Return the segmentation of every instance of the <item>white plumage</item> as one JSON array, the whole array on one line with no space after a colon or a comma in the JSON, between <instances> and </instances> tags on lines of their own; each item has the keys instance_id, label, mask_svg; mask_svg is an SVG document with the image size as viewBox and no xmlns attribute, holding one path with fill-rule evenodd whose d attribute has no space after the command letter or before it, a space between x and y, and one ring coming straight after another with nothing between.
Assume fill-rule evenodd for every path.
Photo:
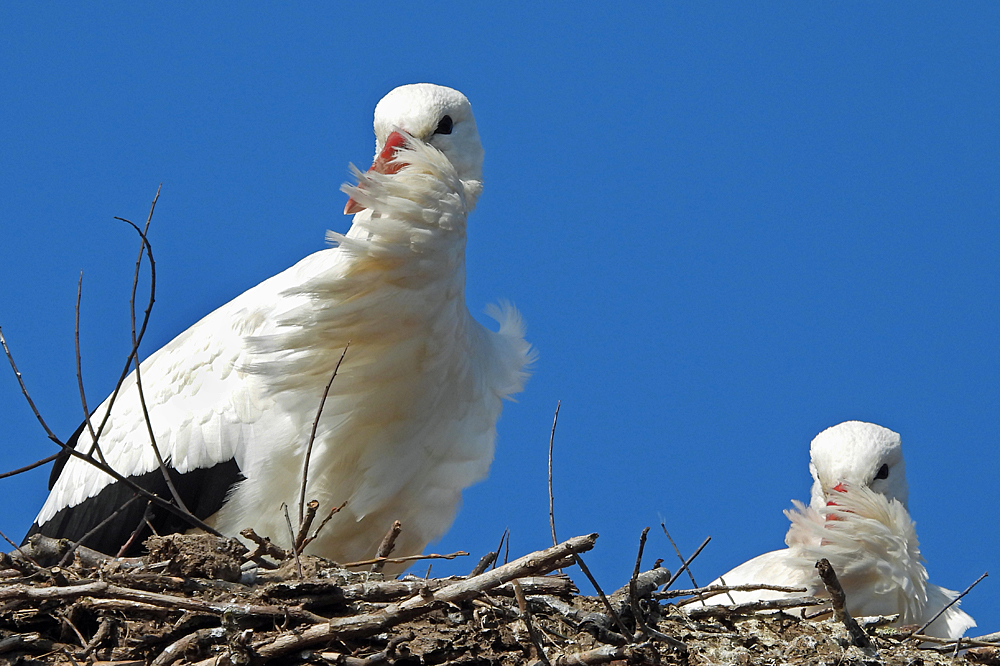
<instances>
[{"instance_id":1,"label":"white plumage","mask_svg":"<svg viewBox=\"0 0 1000 666\"><path fill-rule=\"evenodd\" d=\"M723 575L713 584L740 585L754 583L806 587L809 595L828 596L815 570L815 563L824 557L830 561L846 594L847 609L854 616L901 614L897 624L924 624L955 597L956 593L929 583L914 525L907 510L908 489L899 434L874 424L853 421L839 424L822 432L812 442L810 468L814 479L810 506L794 501L795 508L784 512L791 522L785 541L788 548L760 555ZM976 623L955 604L926 630L926 634L949 638L960 637ZM736 603L788 597L794 594L765 590L729 593ZM708 603L730 603L727 594L712 598Z\"/></svg>"},{"instance_id":2,"label":"white plumage","mask_svg":"<svg viewBox=\"0 0 1000 666\"><path fill-rule=\"evenodd\" d=\"M320 515L347 500L347 507L328 524L308 550L343 562L369 557L395 519L404 524L395 552L412 555L443 534L453 520L463 488L485 477L492 459L496 425L504 398L521 391L533 356L518 313L509 304L489 311L499 323L498 333L483 327L470 314L464 301L466 221L482 189L482 149L468 100L458 91L427 83L393 89L378 105L375 113L376 161L369 173L355 172L360 184L342 188L352 197L345 212L357 212L348 234L328 233L335 247L309 256L213 312L141 363L141 376L156 440L169 465L181 474L234 459L244 477L208 523L230 536L249 526L285 546L289 540L280 504L296 507L303 456L322 393L346 345L349 349L325 404L312 455L306 498L320 500ZM99 443L110 465L131 477L157 470L132 374L126 382ZM94 497L114 480L87 464L73 458L65 464L35 522L43 533L56 512ZM83 431L76 448L89 449L92 440ZM107 411L107 401L97 409L92 420L97 424Z\"/></svg>"}]
</instances>

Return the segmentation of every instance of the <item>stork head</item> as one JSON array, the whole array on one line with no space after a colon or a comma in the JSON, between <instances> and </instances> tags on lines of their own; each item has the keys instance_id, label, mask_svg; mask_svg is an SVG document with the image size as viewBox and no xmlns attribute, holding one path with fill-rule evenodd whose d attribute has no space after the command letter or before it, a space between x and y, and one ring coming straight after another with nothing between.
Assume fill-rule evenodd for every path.
<instances>
[{"instance_id":1,"label":"stork head","mask_svg":"<svg viewBox=\"0 0 1000 666\"><path fill-rule=\"evenodd\" d=\"M849 486L865 486L891 500L896 499L906 508L908 499L908 486L905 475L905 464L902 453L900 436L891 430L874 424L855 421L848 421L824 430L812 440L810 470L814 480L812 488L811 507L818 509L833 501L830 494Z\"/></svg>"},{"instance_id":2,"label":"stork head","mask_svg":"<svg viewBox=\"0 0 1000 666\"><path fill-rule=\"evenodd\" d=\"M409 137L429 144L444 154L454 167L460 179L465 182L482 181L483 150L470 104L465 95L451 88L425 83L402 85L388 93L376 106L374 120L376 143L375 158L370 170L385 174L393 174L405 167L407 163L395 159L397 150L405 145ZM345 215L359 212L363 207L352 199L345 208Z\"/></svg>"}]
</instances>

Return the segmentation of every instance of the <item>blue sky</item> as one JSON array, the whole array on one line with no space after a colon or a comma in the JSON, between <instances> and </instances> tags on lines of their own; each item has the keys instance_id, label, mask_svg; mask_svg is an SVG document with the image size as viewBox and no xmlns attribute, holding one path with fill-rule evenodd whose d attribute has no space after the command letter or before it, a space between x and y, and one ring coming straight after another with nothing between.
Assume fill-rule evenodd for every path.
<instances>
[{"instance_id":1,"label":"blue sky","mask_svg":"<svg viewBox=\"0 0 1000 666\"><path fill-rule=\"evenodd\" d=\"M397 84L427 81L453 86L470 96L486 150L485 192L469 224L467 300L473 313L501 297L521 308L540 357L526 391L504 410L491 478L469 490L456 524L435 551L470 550L475 557L435 572L465 571L510 528L513 555L548 544L546 454L554 407L563 400L554 455L557 527L561 537L596 531L602 535L588 562L606 589L628 581L641 528L663 520L685 554L712 535L693 571L700 584L760 552L781 547L791 499L809 497L808 444L818 431L847 419L871 420L903 434L913 511L932 581L959 591L997 563L1000 541L992 508L997 504L1000 293L1000 3L682 3L642 9L504 3L502 10L462 4L402 7L372 3L231 6L106 4L100 12L69 5L0 7L3 95L0 99L0 323L41 412L57 432L68 437L82 418L74 366L73 320L77 278L84 273L81 333L85 383L93 405L112 389L129 346L128 296L137 245L133 232L113 216L144 220L157 185L164 184L150 234L157 262L157 299L144 353L149 354L208 312L323 245L326 229L345 231L343 183L349 161L365 167L372 157L371 116L376 101ZM0 468L16 468L53 452L7 370L0 370ZM45 497L47 470L0 481L3 532L19 540ZM995 578L986 579L963 603L984 631L1000 630ZM646 552L675 566L673 551L657 526Z\"/></svg>"}]
</instances>

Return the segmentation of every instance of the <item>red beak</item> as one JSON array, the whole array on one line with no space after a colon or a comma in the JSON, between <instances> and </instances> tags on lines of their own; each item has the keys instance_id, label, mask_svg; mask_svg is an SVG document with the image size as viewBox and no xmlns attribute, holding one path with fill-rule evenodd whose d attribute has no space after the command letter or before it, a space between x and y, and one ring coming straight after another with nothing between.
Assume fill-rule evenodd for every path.
<instances>
[{"instance_id":1,"label":"red beak","mask_svg":"<svg viewBox=\"0 0 1000 666\"><path fill-rule=\"evenodd\" d=\"M394 160L397 150L405 145L406 139L400 132L393 131L388 137L382 150L376 158L368 171L374 171L383 174L394 174L407 165ZM344 209L345 215L358 213L366 208L350 197Z\"/></svg>"},{"instance_id":2,"label":"red beak","mask_svg":"<svg viewBox=\"0 0 1000 666\"><path fill-rule=\"evenodd\" d=\"M843 493L847 491L847 487L842 483L838 483L832 490ZM828 500L827 506L839 506L836 502L832 500ZM828 520L841 520L837 517L832 515L828 517Z\"/></svg>"}]
</instances>

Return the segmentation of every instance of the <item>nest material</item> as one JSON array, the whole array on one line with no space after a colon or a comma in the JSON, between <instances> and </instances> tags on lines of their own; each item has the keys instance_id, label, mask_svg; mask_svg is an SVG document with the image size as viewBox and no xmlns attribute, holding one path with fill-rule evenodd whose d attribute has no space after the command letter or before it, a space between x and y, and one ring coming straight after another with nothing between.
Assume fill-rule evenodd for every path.
<instances>
[{"instance_id":1,"label":"nest material","mask_svg":"<svg viewBox=\"0 0 1000 666\"><path fill-rule=\"evenodd\" d=\"M644 572L605 600L580 595L568 576L551 572L592 547L597 535L582 536L470 577L425 579L407 576L395 581L375 572L351 572L318 557L289 558L279 569L240 573L247 551L238 542L204 535L150 539L146 558L120 561L87 551L74 551L71 564L43 567L35 562L59 559L70 544L37 537L28 550L35 563L19 554L0 557L0 664L94 664L141 665L306 663L375 666L384 664L593 665L621 661L637 664L946 664L1000 663L996 648L982 647L959 656L898 641L899 634L871 632L872 647L857 647L841 621L808 621L783 612L764 613L716 607L710 612L696 603L683 607L655 600L652 593L671 577L663 568Z\"/></svg>"}]
</instances>

